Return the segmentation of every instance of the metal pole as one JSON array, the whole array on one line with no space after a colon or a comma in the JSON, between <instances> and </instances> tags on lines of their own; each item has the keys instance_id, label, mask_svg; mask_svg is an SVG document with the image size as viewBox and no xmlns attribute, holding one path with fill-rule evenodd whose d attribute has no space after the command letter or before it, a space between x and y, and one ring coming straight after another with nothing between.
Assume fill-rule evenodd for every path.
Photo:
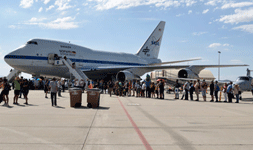
<instances>
[{"instance_id":1,"label":"metal pole","mask_svg":"<svg viewBox=\"0 0 253 150\"><path fill-rule=\"evenodd\" d=\"M218 65L220 65L220 53L222 52L218 51ZM220 67L218 67L218 80L220 80Z\"/></svg>"}]
</instances>

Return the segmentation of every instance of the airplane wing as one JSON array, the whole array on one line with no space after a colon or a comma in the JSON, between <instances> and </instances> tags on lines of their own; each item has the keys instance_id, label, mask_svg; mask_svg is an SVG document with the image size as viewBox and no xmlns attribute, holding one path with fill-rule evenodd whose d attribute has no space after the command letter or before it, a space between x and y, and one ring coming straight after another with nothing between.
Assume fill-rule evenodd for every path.
<instances>
[{"instance_id":1,"label":"airplane wing","mask_svg":"<svg viewBox=\"0 0 253 150\"><path fill-rule=\"evenodd\" d=\"M201 58L195 58L193 59L184 60L174 61L164 62L160 63L150 64L149 66L161 65L168 64L178 63L185 62L193 61L197 60L201 60Z\"/></svg>"},{"instance_id":2,"label":"airplane wing","mask_svg":"<svg viewBox=\"0 0 253 150\"><path fill-rule=\"evenodd\" d=\"M238 67L249 66L245 64L242 65L178 65L162 66L158 65L154 66L145 65L147 66L102 66L91 69L81 69L81 71L86 72L95 71L99 71L116 72L122 71L128 69L146 70L147 72L155 70L164 69L173 69L188 68L192 69L195 73L199 73L202 70L206 68L210 68L227 67Z\"/></svg>"}]
</instances>

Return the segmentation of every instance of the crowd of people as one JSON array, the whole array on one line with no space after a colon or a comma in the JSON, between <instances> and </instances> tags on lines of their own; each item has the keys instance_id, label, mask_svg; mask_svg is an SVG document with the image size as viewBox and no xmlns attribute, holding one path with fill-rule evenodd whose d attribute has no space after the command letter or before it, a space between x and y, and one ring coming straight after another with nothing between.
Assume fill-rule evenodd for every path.
<instances>
[{"instance_id":1,"label":"crowd of people","mask_svg":"<svg viewBox=\"0 0 253 150\"><path fill-rule=\"evenodd\" d=\"M107 82L103 80L99 80L95 81L90 80L84 81L82 78L81 80L75 79L72 81L68 81L64 79L58 79L54 78L50 80L46 78L44 79L33 80L29 80L17 77L15 79L12 83L12 88L10 85L6 78L0 80L0 84L2 89L0 100L4 101L7 106L9 105L9 91L12 89L14 90L13 104L19 105L18 100L23 95L25 100L24 104L28 105L28 96L29 90L43 89L45 94L45 98L48 98L48 94L50 91L52 106L57 106L56 96L58 92L58 97L61 97L61 92L65 91L67 87L74 87L81 88L83 93L86 88L99 88L101 91L101 93L108 93L111 97L113 93L117 96L130 96L151 98L155 98L164 99L165 84L164 80L160 79L155 82L151 82L150 78L151 77L147 76L146 80L142 81L138 80L124 81L111 81L111 80ZM221 88L217 81L211 81L209 86L205 80L201 82L199 80L192 82L191 80L190 82L186 81L183 85L179 84L178 79L174 87L175 99L179 99L179 92L182 87L183 93L181 99L188 100L190 94L190 100L194 100L193 99L195 91L196 97L195 101L199 101L199 95L201 94L204 101L207 101L207 88L209 87L210 98L211 98L210 102L219 102L221 99L221 93L219 98L219 92L223 92L222 93L224 97L224 102L232 102L232 99L235 95L236 103L239 103L240 88L238 85L232 86L233 83L227 84L226 82Z\"/></svg>"},{"instance_id":2,"label":"crowd of people","mask_svg":"<svg viewBox=\"0 0 253 150\"><path fill-rule=\"evenodd\" d=\"M231 103L232 102L232 98L236 97L236 102L234 103L239 103L239 96L241 93L241 91L239 85L235 84L233 88L233 82L228 83L230 84L224 83L221 87L221 84L218 84L218 81L211 81L210 85L208 86L208 85L206 81L204 79L201 83L200 80L198 80L193 82L191 81L186 81L183 85L183 93L181 99L181 100L186 99L184 100L188 100L188 92L190 95L190 100L193 100L194 93L195 91L196 97L195 101L199 101L199 95L201 94L203 98L204 101L207 101L207 90L208 88L209 87L209 91L211 99L210 102L217 102L221 101L221 92L225 100L222 102L227 102ZM174 86L175 95L175 99L179 99L179 93L181 86L178 82L178 80L177 80L175 85ZM220 95L219 97L219 91L220 93L221 91ZM215 96L215 101L214 99Z\"/></svg>"}]
</instances>

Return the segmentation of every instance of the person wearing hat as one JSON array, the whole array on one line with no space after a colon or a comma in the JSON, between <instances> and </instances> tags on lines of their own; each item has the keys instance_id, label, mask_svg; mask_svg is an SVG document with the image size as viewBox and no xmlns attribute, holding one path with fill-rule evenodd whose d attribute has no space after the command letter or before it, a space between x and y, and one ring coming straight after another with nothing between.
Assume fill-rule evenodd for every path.
<instances>
[{"instance_id":1,"label":"person wearing hat","mask_svg":"<svg viewBox=\"0 0 253 150\"><path fill-rule=\"evenodd\" d=\"M54 105L57 106L57 99L56 95L58 90L57 81L56 83L56 78L53 78L49 85L49 86L51 90L51 102L53 107Z\"/></svg>"}]
</instances>

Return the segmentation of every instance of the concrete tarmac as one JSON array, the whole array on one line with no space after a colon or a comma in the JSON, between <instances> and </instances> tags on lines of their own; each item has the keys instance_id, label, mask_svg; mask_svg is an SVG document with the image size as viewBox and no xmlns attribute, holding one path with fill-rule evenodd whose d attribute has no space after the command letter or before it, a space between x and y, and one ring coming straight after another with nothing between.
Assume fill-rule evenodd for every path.
<instances>
[{"instance_id":1,"label":"concrete tarmac","mask_svg":"<svg viewBox=\"0 0 253 150\"><path fill-rule=\"evenodd\" d=\"M114 95L111 97L107 94L101 94L100 108L93 109L86 107L86 94L82 94L83 106L79 108L70 108L70 97L68 92L62 93L62 97L57 97L58 107L52 107L50 98L46 99L44 95L43 91L29 91L29 105L24 105L25 99L19 99L19 105L13 105L13 90L11 90L9 95L10 99L10 107L0 105L0 149L5 150L14 149L25 150L29 149L48 150L52 149L69 150L141 150L149 149L164 150L172 149L179 150L220 150L236 150L240 149L245 150L253 150L253 97L250 92L242 93L243 99L239 104L236 103L210 102L210 95L207 96L208 102L204 102L202 97L199 102L182 100L175 100L173 94L166 94L164 100L156 99L129 97L118 97Z\"/></svg>"}]
</instances>

